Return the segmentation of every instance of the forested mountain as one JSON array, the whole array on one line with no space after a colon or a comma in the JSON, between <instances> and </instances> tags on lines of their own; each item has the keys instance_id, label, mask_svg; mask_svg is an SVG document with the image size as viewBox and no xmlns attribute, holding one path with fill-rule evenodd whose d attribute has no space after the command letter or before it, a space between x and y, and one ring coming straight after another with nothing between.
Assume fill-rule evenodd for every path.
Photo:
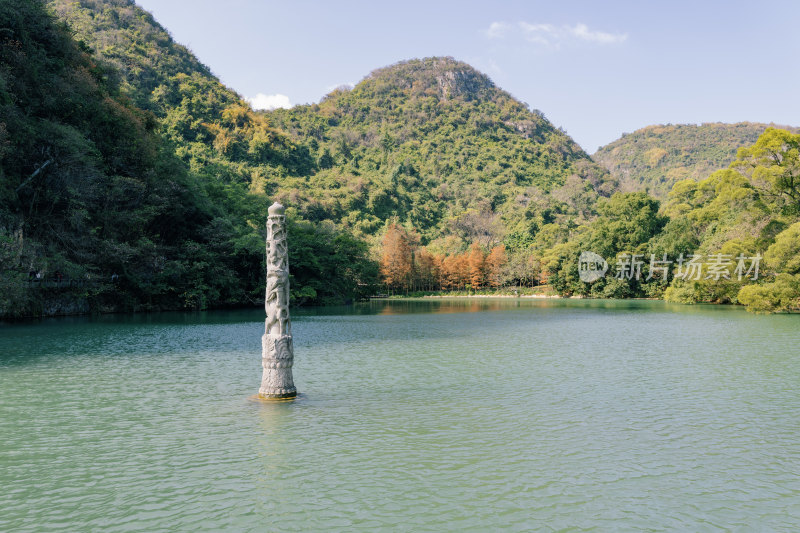
<instances>
[{"instance_id":1,"label":"forested mountain","mask_svg":"<svg viewBox=\"0 0 800 533\"><path fill-rule=\"evenodd\" d=\"M93 52L96 61L109 66L108 83L114 85L138 107L150 111L160 119L163 135L175 144L178 156L190 164L193 171L210 175L223 182L247 186L290 173L301 174L310 172L312 162L308 154L293 143L280 131L272 127L264 117L256 115L237 93L221 84L216 76L187 49L174 41L166 30L131 0L47 0L48 6L60 19L66 21L77 39Z\"/></svg>"},{"instance_id":2,"label":"forested mountain","mask_svg":"<svg viewBox=\"0 0 800 533\"><path fill-rule=\"evenodd\" d=\"M333 91L321 103L268 113L271 120L316 155L318 170L309 177L289 177L267 188L266 193L286 200L289 205L298 205L308 219L332 219L372 243L374 249L378 249L388 221L402 226L413 246L423 246L433 256L463 254L475 242L486 252L503 243L508 263L505 282L528 280L533 276L531 257L540 255L540 251L566 239L572 229L594 217L597 199L611 194L616 185L565 133L554 127L540 112L531 110L495 86L485 75L449 57L408 60L373 72L353 88Z\"/></svg>"},{"instance_id":3,"label":"forested mountain","mask_svg":"<svg viewBox=\"0 0 800 533\"><path fill-rule=\"evenodd\" d=\"M40 1L8 0L0 3L0 260L0 315L25 315L83 309L87 299L96 310L168 309L253 304L263 299L264 218L270 198L248 193L239 175L218 173L219 166L199 164L195 153L214 153L213 143L189 142L171 133L168 115L138 108L135 87L123 90L115 67L72 38L69 28L53 19ZM366 245L331 227L315 226L293 217L290 223L297 246L293 253L296 295L316 301L343 300L369 290L378 268L366 256ZM208 93L188 90L181 106L189 99L204 99ZM222 160L221 167L234 165L233 160ZM262 123L248 108L235 104Z\"/></svg>"},{"instance_id":4,"label":"forested mountain","mask_svg":"<svg viewBox=\"0 0 800 533\"><path fill-rule=\"evenodd\" d=\"M302 207L311 216L341 221L360 234L375 235L389 218L419 232L424 245L454 236L466 245L474 241L499 242L512 233L533 237L549 222L564 227L591 217L598 195L609 195L613 189L606 176L567 135L553 126L540 112L529 110L468 65L446 57L406 61L373 72L353 88L334 91L320 103L269 113L271 120L316 154L318 170L310 177L290 178L277 183L266 191Z\"/></svg>"},{"instance_id":5,"label":"forested mountain","mask_svg":"<svg viewBox=\"0 0 800 533\"><path fill-rule=\"evenodd\" d=\"M476 288L534 284L548 278L558 293L614 297L647 296L686 301L740 301L759 311L800 308L798 134L753 124L649 127L602 148L595 157L612 171L608 173L538 111L527 108L468 65L450 58L413 59L374 71L354 87L335 90L318 104L256 113L131 0L5 0L0 9L0 314L41 314L47 298L86 299L97 310L199 309L233 305L255 305L263 296L264 221L268 204L277 199L288 207L293 303L335 303L373 294L380 281L394 289ZM577 257L582 250L594 250L612 263L621 256L763 255L767 282L698 279L692 283L671 277L641 280L611 276L592 285L578 280ZM642 190L668 200L663 204Z\"/></svg>"},{"instance_id":6,"label":"forested mountain","mask_svg":"<svg viewBox=\"0 0 800 533\"><path fill-rule=\"evenodd\" d=\"M727 167L734 159L739 148L752 145L770 124L742 122L734 124L719 123L664 125L655 125L646 127L629 134L625 134L619 139L599 149L591 158L608 170L619 182L622 192L644 191L659 199L665 199L674 184L685 179L700 180L717 170ZM794 128L786 128L796 132Z\"/></svg>"},{"instance_id":7,"label":"forested mountain","mask_svg":"<svg viewBox=\"0 0 800 533\"><path fill-rule=\"evenodd\" d=\"M604 183L607 177L568 136L554 127L540 112L529 110L468 65L446 58L414 60L375 71L353 89L332 92L320 104L254 114L238 95L226 88L185 48L175 43L161 26L131 0L49 0L48 4L75 32L76 36L93 49L98 61L111 64L119 73L121 90L142 108L150 110L161 119L164 135L175 143L178 154L197 172L210 174L223 181L246 184L249 191L280 197L312 221L331 220L364 235L373 235L393 216L421 231L425 240L449 234L451 220L470 208L504 217L503 222L514 232L518 216L528 211L528 218L536 218L527 205L552 192L558 200L539 210L539 225L551 219L589 215L596 194L610 194L614 186ZM526 232L534 222L522 225Z\"/></svg>"},{"instance_id":8,"label":"forested mountain","mask_svg":"<svg viewBox=\"0 0 800 533\"><path fill-rule=\"evenodd\" d=\"M694 253L708 255L720 253L732 257L742 254L763 256L762 284L741 283L737 278L718 284L705 279L691 283L675 280L665 297L677 301L739 301L757 310L800 308L800 203L800 134L781 129L768 128L753 145L740 149L729 168L715 172L699 183L687 180L674 185L663 212L674 220L683 220L691 224L699 243Z\"/></svg>"},{"instance_id":9,"label":"forested mountain","mask_svg":"<svg viewBox=\"0 0 800 533\"><path fill-rule=\"evenodd\" d=\"M158 123L152 115L135 107L107 81L106 72L71 37L68 31L49 17L40 2L17 0L0 3L0 65L0 130L2 134L0 206L0 237L2 241L2 291L0 307L26 308L35 298L22 282L29 272L80 281L84 287L92 279L104 283L115 273L125 273L125 296L156 305L163 298L193 300L191 283L199 281L196 276L228 276L226 269L198 273L195 259L214 253L205 249L218 225L220 213L154 131ZM144 278L151 288L172 279L169 291L143 290Z\"/></svg>"},{"instance_id":10,"label":"forested mountain","mask_svg":"<svg viewBox=\"0 0 800 533\"><path fill-rule=\"evenodd\" d=\"M293 294L298 301L337 302L370 292L376 281L381 239L390 223L399 223L421 244L452 253L465 251L476 241L487 247L506 242L510 257L523 264L533 248L543 249L565 239L572 228L593 217L596 198L613 192L607 175L568 137L537 112L529 110L468 65L446 58L413 60L374 72L353 90L332 92L321 104L272 113L256 113L131 0L50 1L46 6L66 24L56 23L37 0L4 2L3 109L0 118L6 141L2 162L4 196L2 200L5 299L2 306L17 314L36 313L48 291L33 291L26 277L35 273L50 279L84 280L77 291L91 299L97 308L140 309L200 308L257 302L263 286L263 220L267 205L276 198L287 203L293 240Z\"/></svg>"},{"instance_id":11,"label":"forested mountain","mask_svg":"<svg viewBox=\"0 0 800 533\"><path fill-rule=\"evenodd\" d=\"M183 47L175 43L161 26L130 0L51 0L49 4L94 51L99 61L112 64L120 74L122 91L161 119L164 135L175 143L178 155L190 164L194 172L209 174L227 184L239 184L249 191L281 199L311 221L329 220L363 237L382 232L388 219L397 219L420 233L424 242L456 234L459 246L468 246L475 237L453 227L477 223L459 218L479 218L493 227L490 239L503 239L507 234L531 235L550 221L565 227L591 215L597 194L610 194L614 186L604 183L608 178L568 136L551 125L539 111L531 111L466 64L447 58L414 60L375 71L352 90L338 90L327 96L320 104L254 114L238 95L226 88Z\"/></svg>"},{"instance_id":12,"label":"forested mountain","mask_svg":"<svg viewBox=\"0 0 800 533\"><path fill-rule=\"evenodd\" d=\"M661 210L657 200L641 192L616 194L598 206L601 216L595 221L580 228L569 242L555 246L544 260L554 286L560 293L611 297L648 296L683 302L743 303L754 311L800 310L800 134L769 127L752 146L741 148L728 168L717 171L699 182L689 179L677 183L670 192L668 200ZM601 254L611 265L611 275L592 284L579 281L578 256L585 249ZM633 276L631 268L636 256L641 276Z\"/></svg>"},{"instance_id":13,"label":"forested mountain","mask_svg":"<svg viewBox=\"0 0 800 533\"><path fill-rule=\"evenodd\" d=\"M318 104L256 114L178 44L148 14L127 0L54 0L48 3L93 51L98 61L114 66L119 71L121 92L158 116L163 135L174 144L176 153L194 172L220 184L231 196L265 195L285 202L291 214L316 224L315 228L336 228L369 243L376 258L388 223L398 222L422 244L447 253L463 252L476 240L486 247L503 241L512 261L521 266L531 247L542 249L567 238L571 229L593 217L596 198L611 194L616 185L569 137L544 118L496 87L489 79L467 65L446 57L412 60L373 72L353 89L335 91Z\"/></svg>"}]
</instances>

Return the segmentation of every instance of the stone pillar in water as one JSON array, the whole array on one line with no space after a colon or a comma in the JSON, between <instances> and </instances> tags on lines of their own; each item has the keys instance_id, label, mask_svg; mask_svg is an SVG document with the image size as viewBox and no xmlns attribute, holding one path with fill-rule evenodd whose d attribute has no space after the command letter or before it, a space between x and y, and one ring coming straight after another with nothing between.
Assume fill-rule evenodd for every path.
<instances>
[{"instance_id":1,"label":"stone pillar in water","mask_svg":"<svg viewBox=\"0 0 800 533\"><path fill-rule=\"evenodd\" d=\"M265 399L293 398L297 395L292 376L293 356L293 348L289 310L289 288L288 253L284 206L276 202L268 210L269 214L267 224L267 272L265 305L266 311L265 333L262 338L262 360L263 374L258 396Z\"/></svg>"}]
</instances>

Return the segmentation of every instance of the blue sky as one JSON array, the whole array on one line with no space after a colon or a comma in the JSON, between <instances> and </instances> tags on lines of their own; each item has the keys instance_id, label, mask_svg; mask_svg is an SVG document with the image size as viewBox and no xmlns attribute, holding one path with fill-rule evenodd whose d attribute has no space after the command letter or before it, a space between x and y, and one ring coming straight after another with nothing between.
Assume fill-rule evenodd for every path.
<instances>
[{"instance_id":1,"label":"blue sky","mask_svg":"<svg viewBox=\"0 0 800 533\"><path fill-rule=\"evenodd\" d=\"M519 1L473 2L468 1L330 2L225 0L135 0L169 30L176 41L188 46L225 84L261 105L282 105L315 102L337 85L356 83L374 69L414 57L453 56L488 74L498 86L542 112L557 126L562 127L589 153L621 136L649 124L754 121L800 126L800 107L798 103L800 43L800 3L792 0L751 2L722 1L620 2Z\"/></svg>"}]
</instances>

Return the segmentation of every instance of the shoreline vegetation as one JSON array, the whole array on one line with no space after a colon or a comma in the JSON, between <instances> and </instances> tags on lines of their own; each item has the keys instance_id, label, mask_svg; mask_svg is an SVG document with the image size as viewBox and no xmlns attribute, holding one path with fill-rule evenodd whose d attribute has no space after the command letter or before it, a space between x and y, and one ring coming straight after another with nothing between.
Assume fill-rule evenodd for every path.
<instances>
[{"instance_id":1,"label":"shoreline vegetation","mask_svg":"<svg viewBox=\"0 0 800 533\"><path fill-rule=\"evenodd\" d=\"M533 287L505 287L495 288L452 290L419 290L415 291L377 294L370 297L370 299L396 299L417 298L474 297L504 297L513 298L517 297L534 298L565 298L557 293L550 286L542 285Z\"/></svg>"},{"instance_id":2,"label":"shoreline vegetation","mask_svg":"<svg viewBox=\"0 0 800 533\"><path fill-rule=\"evenodd\" d=\"M292 306L333 305L360 300L379 292L399 294L421 291L504 291L503 287L548 285L558 295L603 298L661 298L675 302L739 303L757 313L800 310L800 133L763 124L649 127L627 136L592 157L541 112L518 100L472 66L448 56L411 59L372 71L353 87L335 89L318 103L257 112L132 0L6 0L0 8L0 316L45 316L87 313L222 309L262 305L265 288L264 251L266 210L275 200L286 206ZM585 251L609 263L609 275L590 284L581 279L578 259ZM741 276L738 257L761 258L759 276ZM695 277L680 277L680 259L704 257Z\"/></svg>"},{"instance_id":3,"label":"shoreline vegetation","mask_svg":"<svg viewBox=\"0 0 800 533\"><path fill-rule=\"evenodd\" d=\"M669 303L685 305L706 305L739 307L746 309L745 304L730 302L713 302L709 301L681 302L652 297L636 297L620 298L585 295L575 295L565 296L552 292L521 292L517 294L509 293L506 289L496 291L479 291L475 292L461 291L428 291L406 294L372 296L369 300L395 300L432 299L461 298L465 299L476 298L488 298L551 299L581 300L648 301L664 301ZM800 314L800 308L792 308L787 310L773 311L772 314Z\"/></svg>"}]
</instances>

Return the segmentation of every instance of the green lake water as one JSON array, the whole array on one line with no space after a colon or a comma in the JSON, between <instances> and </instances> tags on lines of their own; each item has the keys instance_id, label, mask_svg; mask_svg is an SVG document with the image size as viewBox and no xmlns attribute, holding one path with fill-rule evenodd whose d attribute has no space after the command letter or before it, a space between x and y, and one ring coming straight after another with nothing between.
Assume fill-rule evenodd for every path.
<instances>
[{"instance_id":1,"label":"green lake water","mask_svg":"<svg viewBox=\"0 0 800 533\"><path fill-rule=\"evenodd\" d=\"M279 531L569 530L800 531L800 315L757 316L729 307L669 305L662 302L499 299L376 302L351 307L304 310L294 313L295 382L301 395L295 402L266 404L249 400L259 387L263 311L51 319L35 323L0 324L0 531Z\"/></svg>"}]
</instances>

